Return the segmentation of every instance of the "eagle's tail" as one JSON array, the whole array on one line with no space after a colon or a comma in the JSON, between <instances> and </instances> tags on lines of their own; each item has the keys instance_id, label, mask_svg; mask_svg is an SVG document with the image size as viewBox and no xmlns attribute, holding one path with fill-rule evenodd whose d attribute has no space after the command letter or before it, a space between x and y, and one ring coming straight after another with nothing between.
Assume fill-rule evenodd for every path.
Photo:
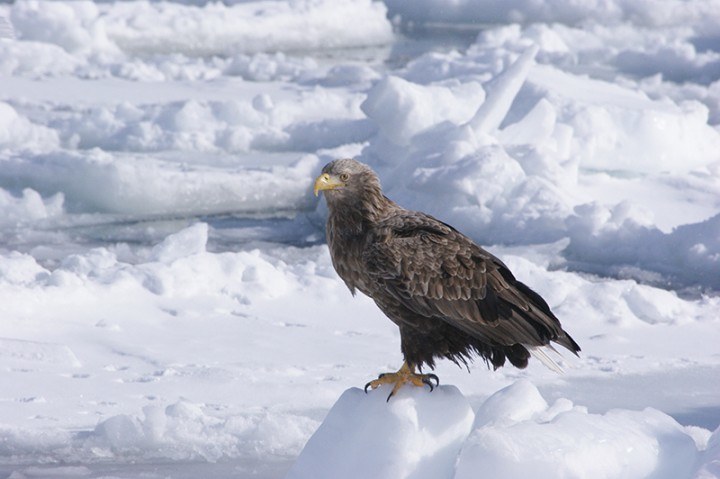
<instances>
[{"instance_id":1,"label":"eagle's tail","mask_svg":"<svg viewBox=\"0 0 720 479\"><path fill-rule=\"evenodd\" d=\"M526 346L531 355L544 364L548 368L560 374L564 373L563 369L553 358L549 356L545 350L546 347L553 351L559 355L561 354L550 345L545 346L536 346L534 347L530 346Z\"/></svg>"}]
</instances>

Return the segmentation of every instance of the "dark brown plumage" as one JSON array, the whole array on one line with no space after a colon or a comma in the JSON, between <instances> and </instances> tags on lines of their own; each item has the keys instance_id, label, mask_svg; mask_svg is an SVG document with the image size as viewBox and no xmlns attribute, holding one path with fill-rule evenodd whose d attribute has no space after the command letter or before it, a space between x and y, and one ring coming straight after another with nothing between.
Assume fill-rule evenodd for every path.
<instances>
[{"instance_id":1,"label":"dark brown plumage","mask_svg":"<svg viewBox=\"0 0 720 479\"><path fill-rule=\"evenodd\" d=\"M506 360L520 368L527 367L530 350L555 342L575 353L581 349L565 331L542 297L514 277L504 263L452 227L424 213L404 209L383 195L377 175L368 166L354 160L344 159L327 163L315 184L315 193L323 190L328 204L327 239L334 267L354 295L357 289L372 298L378 306L400 329L402 352L411 371L424 365L434 368L436 358L446 358L465 365L476 353L495 368L503 366Z\"/></svg>"}]
</instances>

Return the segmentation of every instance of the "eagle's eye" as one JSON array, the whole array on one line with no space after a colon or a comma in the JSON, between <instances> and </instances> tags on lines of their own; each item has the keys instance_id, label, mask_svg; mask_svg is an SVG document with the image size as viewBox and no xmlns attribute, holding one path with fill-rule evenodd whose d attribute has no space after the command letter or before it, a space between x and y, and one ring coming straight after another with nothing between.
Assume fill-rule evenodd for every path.
<instances>
[{"instance_id":1,"label":"eagle's eye","mask_svg":"<svg viewBox=\"0 0 720 479\"><path fill-rule=\"evenodd\" d=\"M345 173L343 173L339 175L339 179L344 182L346 182L349 178L349 174Z\"/></svg>"}]
</instances>

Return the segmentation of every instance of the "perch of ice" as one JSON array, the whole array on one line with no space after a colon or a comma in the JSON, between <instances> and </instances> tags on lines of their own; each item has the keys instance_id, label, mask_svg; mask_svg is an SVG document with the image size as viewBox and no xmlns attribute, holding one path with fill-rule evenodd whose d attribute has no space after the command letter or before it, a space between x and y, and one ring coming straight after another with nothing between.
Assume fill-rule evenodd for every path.
<instances>
[{"instance_id":1,"label":"perch of ice","mask_svg":"<svg viewBox=\"0 0 720 479\"><path fill-rule=\"evenodd\" d=\"M384 386L367 394L356 388L346 390L332 408L322 424L310 439L285 479L359 478L390 479L408 478L419 479L437 479L448 477L448 471L452 471L458 453L472 426L474 415L469 403L454 386L440 386L429 395L426 390L402 389L387 403L388 390Z\"/></svg>"},{"instance_id":2,"label":"perch of ice","mask_svg":"<svg viewBox=\"0 0 720 479\"><path fill-rule=\"evenodd\" d=\"M474 414L466 398L453 386L442 386L430 394L427 390L404 388L387 403L385 387L366 395L355 387L345 391L301 453L285 479L360 478L426 479L491 477L495 479L576 477L581 478L618 478L686 479L712 477L720 462L717 446L720 429L710 436L695 429L683 427L670 416L651 408L640 411L615 409L597 415L563 397L549 405L535 386L527 380L520 380L490 396Z\"/></svg>"}]
</instances>

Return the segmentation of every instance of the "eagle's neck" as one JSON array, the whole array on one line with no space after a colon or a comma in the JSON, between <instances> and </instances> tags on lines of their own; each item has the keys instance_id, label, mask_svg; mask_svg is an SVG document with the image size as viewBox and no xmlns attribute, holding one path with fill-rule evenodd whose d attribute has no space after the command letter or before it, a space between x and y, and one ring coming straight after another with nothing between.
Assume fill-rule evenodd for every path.
<instances>
[{"instance_id":1,"label":"eagle's neck","mask_svg":"<svg viewBox=\"0 0 720 479\"><path fill-rule=\"evenodd\" d=\"M392 209L395 204L382 194L382 190L374 189L356 197L329 198L328 204L329 210L329 220L332 224L335 234L343 236L352 236L363 235L388 214L388 210Z\"/></svg>"},{"instance_id":2,"label":"eagle's neck","mask_svg":"<svg viewBox=\"0 0 720 479\"><path fill-rule=\"evenodd\" d=\"M327 195L329 214L326 233L332 261L336 270L354 295L357 288L366 294L370 292L368 279L364 272L362 257L367 243L373 236L374 226L385 217L395 204L384 196L379 188L367 194L354 196L348 195Z\"/></svg>"}]
</instances>

